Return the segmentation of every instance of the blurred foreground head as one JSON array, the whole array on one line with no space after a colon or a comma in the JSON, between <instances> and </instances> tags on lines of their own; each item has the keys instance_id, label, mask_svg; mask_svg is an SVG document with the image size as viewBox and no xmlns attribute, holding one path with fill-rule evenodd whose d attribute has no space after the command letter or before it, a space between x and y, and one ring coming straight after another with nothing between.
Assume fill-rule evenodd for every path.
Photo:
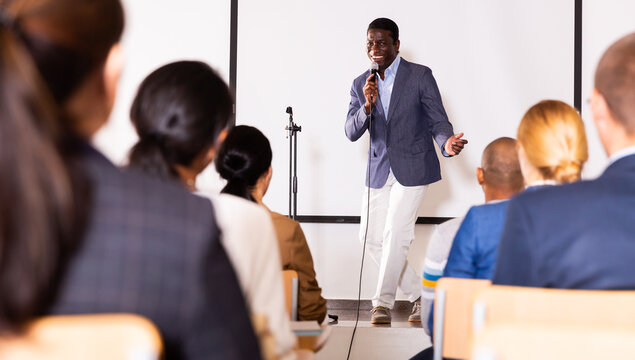
<instances>
[{"instance_id":1,"label":"blurred foreground head","mask_svg":"<svg viewBox=\"0 0 635 360\"><path fill-rule=\"evenodd\" d=\"M88 207L90 189L81 172L73 162L74 147L80 139L87 139L107 120L112 108L121 62L118 44L124 25L123 11L119 0L15 0L0 2L0 112L0 167L3 171L0 184L0 329L15 330L44 311L52 299L67 259L80 240L82 224L88 215L83 207Z\"/></svg>"}]
</instances>

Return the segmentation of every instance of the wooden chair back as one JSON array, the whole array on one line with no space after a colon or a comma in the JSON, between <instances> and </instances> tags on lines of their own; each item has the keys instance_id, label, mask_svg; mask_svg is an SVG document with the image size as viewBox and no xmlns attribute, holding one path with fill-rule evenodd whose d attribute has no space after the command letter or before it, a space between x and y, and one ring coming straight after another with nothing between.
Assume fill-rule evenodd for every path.
<instances>
[{"instance_id":1,"label":"wooden chair back","mask_svg":"<svg viewBox=\"0 0 635 360\"><path fill-rule=\"evenodd\" d=\"M635 291L583 290L535 288L495 285L479 291L475 298L473 311L474 343L473 359L488 359L495 355L497 360L508 359L527 359L531 358L550 359L581 359L616 358L635 359Z\"/></svg>"},{"instance_id":2,"label":"wooden chair back","mask_svg":"<svg viewBox=\"0 0 635 360\"><path fill-rule=\"evenodd\" d=\"M163 350L160 334L155 325L146 318L131 314L92 314L85 315L47 316L36 320L28 326L24 334L13 336L5 335L0 337L0 359L7 360L33 360L37 359L58 360L68 360L91 359L99 360L114 359L142 359L147 360L160 358Z\"/></svg>"},{"instance_id":3,"label":"wooden chair back","mask_svg":"<svg viewBox=\"0 0 635 360\"><path fill-rule=\"evenodd\" d=\"M283 281L285 292L285 298L286 304L290 317L291 321L296 321L298 318L297 312L298 306L298 293L299 289L298 276L297 272L294 270L283 270Z\"/></svg>"},{"instance_id":4,"label":"wooden chair back","mask_svg":"<svg viewBox=\"0 0 635 360\"><path fill-rule=\"evenodd\" d=\"M566 325L540 324L500 323L486 326L475 335L471 360L533 360L537 359L546 360L585 360L608 359L626 360L635 359L635 327L585 327Z\"/></svg>"},{"instance_id":5,"label":"wooden chair back","mask_svg":"<svg viewBox=\"0 0 635 360\"><path fill-rule=\"evenodd\" d=\"M444 357L462 359L467 359L470 354L470 339L472 315L472 303L477 291L492 284L490 280L453 278L443 277L436 284L434 308L433 343L435 350L435 360Z\"/></svg>"},{"instance_id":6,"label":"wooden chair back","mask_svg":"<svg viewBox=\"0 0 635 360\"><path fill-rule=\"evenodd\" d=\"M635 291L586 290L552 289L495 285L479 291L474 302L474 329L478 330L486 324L515 322L580 326L635 326Z\"/></svg>"}]
</instances>

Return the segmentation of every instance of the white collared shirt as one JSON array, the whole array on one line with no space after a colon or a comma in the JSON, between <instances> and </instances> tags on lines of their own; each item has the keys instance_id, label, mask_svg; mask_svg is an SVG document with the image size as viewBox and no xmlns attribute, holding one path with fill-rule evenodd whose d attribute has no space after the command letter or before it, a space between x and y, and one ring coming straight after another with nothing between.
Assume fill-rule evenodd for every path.
<instances>
[{"instance_id":1,"label":"white collared shirt","mask_svg":"<svg viewBox=\"0 0 635 360\"><path fill-rule=\"evenodd\" d=\"M620 150L611 155L608 160L609 160L609 165L613 164L616 161L622 158L635 154L635 146L631 146Z\"/></svg>"},{"instance_id":2,"label":"white collared shirt","mask_svg":"<svg viewBox=\"0 0 635 360\"><path fill-rule=\"evenodd\" d=\"M526 189L533 187L541 186L554 185L559 185L559 183L555 180L550 180L545 179L541 180L538 180L526 185L525 188Z\"/></svg>"}]
</instances>

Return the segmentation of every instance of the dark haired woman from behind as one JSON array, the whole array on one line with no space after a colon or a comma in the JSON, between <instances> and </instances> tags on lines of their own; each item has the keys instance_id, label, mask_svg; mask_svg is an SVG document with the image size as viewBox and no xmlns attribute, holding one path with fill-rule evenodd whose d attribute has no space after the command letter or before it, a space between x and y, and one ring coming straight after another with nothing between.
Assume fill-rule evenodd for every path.
<instances>
[{"instance_id":1,"label":"dark haired woman from behind","mask_svg":"<svg viewBox=\"0 0 635 360\"><path fill-rule=\"evenodd\" d=\"M215 161L216 168L220 175L228 181L222 192L245 198L255 202L266 208L262 200L268 188L272 175L272 152L268 139L258 129L248 126L236 126L228 134L220 149ZM298 222L278 213L270 212L278 239L283 269L292 269L298 272L299 281L298 316L299 320L315 320L321 323L326 315L326 301L321 295L321 289L317 282L311 254L303 232Z\"/></svg>"},{"instance_id":2,"label":"dark haired woman from behind","mask_svg":"<svg viewBox=\"0 0 635 360\"><path fill-rule=\"evenodd\" d=\"M123 10L119 0L15 0L0 3L0 190L0 328L2 335L20 333L34 318L47 314L99 313L135 313L147 317L158 326L164 341L166 358L259 358L258 344L245 311L238 311L243 300L234 272L222 247L210 204L182 190L140 175L123 173L90 145L90 137L108 120L123 59L118 44L124 25Z\"/></svg>"},{"instance_id":3,"label":"dark haired woman from behind","mask_svg":"<svg viewBox=\"0 0 635 360\"><path fill-rule=\"evenodd\" d=\"M231 196L198 192L196 188L196 177L211 163L217 146L224 138L232 111L233 102L228 88L224 82L207 64L196 61L178 61L158 68L145 78L139 87L131 108L131 120L139 136L139 140L130 153L129 168L140 170L157 178L186 188L210 199L214 205L216 217L222 233L221 240L236 272L257 329L266 328L275 340L275 348L268 347L269 336L266 331L261 341L264 357L280 359L292 357L296 339L291 330L289 317L285 309L284 290L280 269L280 263L274 229L267 212L251 202ZM266 325L261 326L261 321L266 318Z\"/></svg>"}]
</instances>

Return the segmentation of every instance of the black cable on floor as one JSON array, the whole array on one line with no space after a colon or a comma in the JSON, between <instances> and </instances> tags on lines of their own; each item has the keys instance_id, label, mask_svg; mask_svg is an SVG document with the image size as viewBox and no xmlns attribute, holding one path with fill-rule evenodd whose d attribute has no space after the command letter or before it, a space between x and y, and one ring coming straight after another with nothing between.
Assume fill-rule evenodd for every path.
<instances>
[{"instance_id":1,"label":"black cable on floor","mask_svg":"<svg viewBox=\"0 0 635 360\"><path fill-rule=\"evenodd\" d=\"M353 342L358 324L359 318L359 312L360 308L361 296L362 277L365 254L366 243L369 223L370 195L370 170L371 162L372 140L372 136L369 136L368 168L368 180L367 201L367 205L366 224L363 243L363 250L362 254L359 278L358 293L356 316L355 324L354 327L349 345L347 356L347 360L349 360ZM372 134L372 97L371 99L371 113L369 117L369 135Z\"/></svg>"}]
</instances>

